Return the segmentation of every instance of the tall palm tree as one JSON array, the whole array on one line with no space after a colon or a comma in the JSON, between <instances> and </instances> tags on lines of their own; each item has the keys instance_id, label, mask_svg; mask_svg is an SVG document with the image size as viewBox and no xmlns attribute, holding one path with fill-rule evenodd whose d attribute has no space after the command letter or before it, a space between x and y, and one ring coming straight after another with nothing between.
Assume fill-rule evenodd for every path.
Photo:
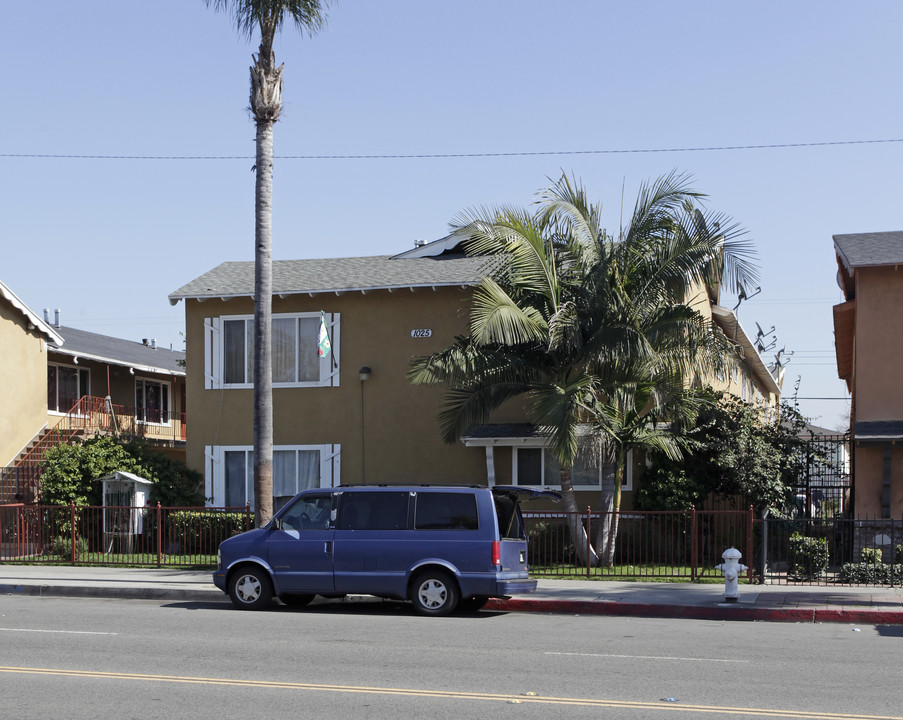
<instances>
[{"instance_id":1,"label":"tall palm tree","mask_svg":"<svg viewBox=\"0 0 903 720\"><path fill-rule=\"evenodd\" d=\"M564 503L573 521L571 531L581 561L586 540L584 527L576 521L577 505L571 473L586 427L593 428L602 456L616 462L616 480L602 507L620 508L620 485L629 448L659 449L674 457L681 452L675 436L664 431L660 421L670 413L690 413L695 403L685 389L690 371L724 363L731 350L725 338L689 304L693 287L725 280L739 288L756 280L747 244L736 238L743 233L721 216L706 216L695 207L700 195L689 188L686 176L672 174L642 188L633 215L617 242L601 229L601 208L588 202L584 189L565 176L538 196L536 212L505 208L462 215L452 227L463 236L468 253L499 256L499 270L480 284L473 296L470 332L444 351L412 361L408 376L414 384L440 383L448 389L439 415L443 439L452 443L515 396L525 398L529 419L546 433L548 449L558 462ZM590 553L592 562L612 556L617 526Z\"/></svg>"},{"instance_id":2,"label":"tall palm tree","mask_svg":"<svg viewBox=\"0 0 903 720\"><path fill-rule=\"evenodd\" d=\"M282 109L283 65L276 66L273 43L286 18L290 18L299 30L312 36L325 25L327 0L204 0L218 10L231 11L238 31L252 40L256 32L260 33L259 50L250 69L250 109L256 124L254 351L253 355L254 395L254 484L255 522L259 526L269 521L273 513L273 451L271 338L272 270L273 129Z\"/></svg>"}]
</instances>

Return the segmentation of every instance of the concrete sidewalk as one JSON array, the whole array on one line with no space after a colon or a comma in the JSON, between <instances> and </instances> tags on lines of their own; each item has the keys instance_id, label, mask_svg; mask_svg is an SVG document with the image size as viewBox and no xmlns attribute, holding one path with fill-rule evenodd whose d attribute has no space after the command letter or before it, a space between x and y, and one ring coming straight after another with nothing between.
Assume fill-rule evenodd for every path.
<instances>
[{"instance_id":1,"label":"concrete sidewalk","mask_svg":"<svg viewBox=\"0 0 903 720\"><path fill-rule=\"evenodd\" d=\"M763 585L740 585L740 600L732 603L723 602L724 585L718 584L624 582L559 580L540 578L537 591L532 594L490 601L486 609L507 611L722 620L751 620L789 622L837 622L863 624L903 624L903 589L882 587ZM229 603L228 598L212 584L212 573L162 568L125 568L66 566L35 566L0 564L0 595L112 598L170 601ZM383 601L367 596L356 596L345 601L378 603Z\"/></svg>"}]
</instances>

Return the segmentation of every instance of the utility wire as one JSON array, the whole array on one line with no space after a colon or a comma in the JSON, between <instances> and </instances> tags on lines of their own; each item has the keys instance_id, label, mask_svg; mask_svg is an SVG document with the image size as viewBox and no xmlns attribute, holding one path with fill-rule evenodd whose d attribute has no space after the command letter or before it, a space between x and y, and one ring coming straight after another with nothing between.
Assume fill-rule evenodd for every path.
<instances>
[{"instance_id":1,"label":"utility wire","mask_svg":"<svg viewBox=\"0 0 903 720\"><path fill-rule=\"evenodd\" d=\"M554 156L673 153L754 150L876 144L903 143L903 138L897 139L857 140L737 145L668 148L576 150L568 151L526 151L470 153L382 154L281 155L275 155L276 159L285 160L356 160L419 159L489 158L508 157ZM63 159L189 161L253 160L254 155L163 155L159 156L143 155L79 154L0 153L0 158L41 159Z\"/></svg>"}]
</instances>

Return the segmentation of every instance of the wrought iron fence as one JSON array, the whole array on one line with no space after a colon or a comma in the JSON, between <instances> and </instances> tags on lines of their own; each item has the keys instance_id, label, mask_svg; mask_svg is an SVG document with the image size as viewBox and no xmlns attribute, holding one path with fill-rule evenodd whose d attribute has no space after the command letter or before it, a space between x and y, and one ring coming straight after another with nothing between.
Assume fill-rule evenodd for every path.
<instances>
[{"instance_id":1,"label":"wrought iron fence","mask_svg":"<svg viewBox=\"0 0 903 720\"><path fill-rule=\"evenodd\" d=\"M249 507L216 508L196 507L160 507L60 506L14 504L0 506L0 561L29 563L148 566L208 567L215 565L216 549L222 540L252 527L252 515Z\"/></svg>"},{"instance_id":2,"label":"wrought iron fence","mask_svg":"<svg viewBox=\"0 0 903 720\"><path fill-rule=\"evenodd\" d=\"M729 547L737 547L747 557L753 552L753 511L728 510L673 512L593 512L588 509L585 513L524 513L529 539L528 554L532 575L558 577L585 576L589 578L621 577L633 579L667 578L693 580L718 574L713 568L722 562L721 554Z\"/></svg>"},{"instance_id":3,"label":"wrought iron fence","mask_svg":"<svg viewBox=\"0 0 903 720\"><path fill-rule=\"evenodd\" d=\"M689 581L723 578L717 568L727 547L740 549L750 582L864 585L903 585L903 520L884 519L756 518L751 510L694 510L683 512L639 512L601 513L525 512L531 570L533 576L647 580L666 579ZM0 562L136 566L213 567L219 542L253 526L251 508L63 506L0 504Z\"/></svg>"}]
</instances>

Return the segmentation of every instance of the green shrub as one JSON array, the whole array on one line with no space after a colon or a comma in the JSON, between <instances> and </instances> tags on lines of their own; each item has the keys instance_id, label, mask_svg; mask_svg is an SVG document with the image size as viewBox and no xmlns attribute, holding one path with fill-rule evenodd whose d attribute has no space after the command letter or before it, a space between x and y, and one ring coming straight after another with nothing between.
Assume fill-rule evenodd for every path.
<instances>
[{"instance_id":1,"label":"green shrub","mask_svg":"<svg viewBox=\"0 0 903 720\"><path fill-rule=\"evenodd\" d=\"M50 549L51 554L64 560L69 560L72 556L72 540L69 535L53 537ZM84 558L89 553L88 540L78 535L75 541L75 558Z\"/></svg>"},{"instance_id":2,"label":"green shrub","mask_svg":"<svg viewBox=\"0 0 903 720\"><path fill-rule=\"evenodd\" d=\"M829 554L828 542L826 538L816 538L803 536L795 532L790 538L790 563L791 573L803 579L812 579L822 574L828 566Z\"/></svg>"},{"instance_id":3,"label":"green shrub","mask_svg":"<svg viewBox=\"0 0 903 720\"><path fill-rule=\"evenodd\" d=\"M899 564L892 565L883 563L862 562L858 563L847 563L842 566L840 574L841 582L852 584L879 585L883 584L898 583L903 579L903 565Z\"/></svg>"},{"instance_id":4,"label":"green shrub","mask_svg":"<svg viewBox=\"0 0 903 720\"><path fill-rule=\"evenodd\" d=\"M568 526L564 521L553 522L539 521L532 525L529 530L528 543L528 560L531 565L544 565L573 564L575 553Z\"/></svg>"},{"instance_id":5,"label":"green shrub","mask_svg":"<svg viewBox=\"0 0 903 720\"><path fill-rule=\"evenodd\" d=\"M175 511L167 516L167 539L176 546L172 550L181 554L215 554L220 542L245 530L246 516L242 513L229 513L210 511Z\"/></svg>"},{"instance_id":6,"label":"green shrub","mask_svg":"<svg viewBox=\"0 0 903 720\"><path fill-rule=\"evenodd\" d=\"M895 546L894 559L894 564L903 564L903 544Z\"/></svg>"},{"instance_id":7,"label":"green shrub","mask_svg":"<svg viewBox=\"0 0 903 720\"><path fill-rule=\"evenodd\" d=\"M862 548L860 554L860 562L864 564L878 564L883 562L882 550L878 548Z\"/></svg>"}]
</instances>

